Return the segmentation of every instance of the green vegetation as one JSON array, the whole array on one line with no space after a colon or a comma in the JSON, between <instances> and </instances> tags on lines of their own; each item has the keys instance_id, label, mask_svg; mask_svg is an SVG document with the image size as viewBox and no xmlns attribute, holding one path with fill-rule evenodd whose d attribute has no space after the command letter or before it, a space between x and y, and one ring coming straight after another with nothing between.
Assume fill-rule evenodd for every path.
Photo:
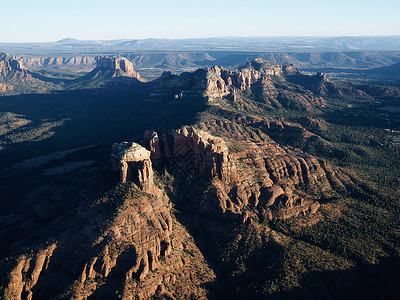
<instances>
[{"instance_id":1,"label":"green vegetation","mask_svg":"<svg viewBox=\"0 0 400 300\"><path fill-rule=\"evenodd\" d=\"M113 188L107 191L100 197L96 199L87 206L92 207L96 207L103 204L114 207L118 206L123 203L124 200L129 199L133 199L138 198L146 194L138 190L133 182L128 182L126 183L120 183Z\"/></svg>"}]
</instances>

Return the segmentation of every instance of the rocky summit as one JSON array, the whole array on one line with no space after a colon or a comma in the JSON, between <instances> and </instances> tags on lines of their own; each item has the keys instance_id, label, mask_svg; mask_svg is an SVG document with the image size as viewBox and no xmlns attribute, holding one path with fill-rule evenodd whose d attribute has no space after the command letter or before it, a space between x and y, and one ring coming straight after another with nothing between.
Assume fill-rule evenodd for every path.
<instances>
[{"instance_id":1,"label":"rocky summit","mask_svg":"<svg viewBox=\"0 0 400 300\"><path fill-rule=\"evenodd\" d=\"M114 170L120 171L120 182L125 184L128 179L137 183L139 189L143 191L151 191L153 186L153 172L150 157L150 152L138 144L134 143L122 142L124 143L115 143L112 147L112 165Z\"/></svg>"}]
</instances>

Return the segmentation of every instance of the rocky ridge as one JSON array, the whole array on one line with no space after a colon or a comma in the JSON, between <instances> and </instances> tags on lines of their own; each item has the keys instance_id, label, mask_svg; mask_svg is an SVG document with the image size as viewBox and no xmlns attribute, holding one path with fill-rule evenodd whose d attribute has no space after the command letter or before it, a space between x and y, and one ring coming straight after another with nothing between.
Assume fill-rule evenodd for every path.
<instances>
[{"instance_id":1,"label":"rocky ridge","mask_svg":"<svg viewBox=\"0 0 400 300\"><path fill-rule=\"evenodd\" d=\"M164 76L160 87L159 94L163 98L173 97L178 100L197 95L204 97L209 101L215 101L219 99L223 99L234 102L238 102L244 98L252 97L263 103L275 108L277 107L310 109L312 107L323 105L324 101L314 86L310 87L301 83L310 81L310 76L301 74L298 69L290 65L282 65L258 59L249 62L243 67L233 71L217 66L198 70L192 73L183 73L179 75ZM302 79L294 82L293 78Z\"/></svg>"},{"instance_id":2,"label":"rocky ridge","mask_svg":"<svg viewBox=\"0 0 400 300\"><path fill-rule=\"evenodd\" d=\"M204 69L200 69L193 73L184 73L179 76L172 76L162 82L162 87L166 89L170 89L174 90L179 89L189 89L201 92L204 97L209 97L209 99L218 98L234 93L235 89L242 91L251 88L251 86L257 82L265 83L270 81L270 76L280 76L292 73L293 72L298 72L298 70L291 66L284 66L277 64L260 60L256 60L248 63L246 66L235 71L228 70L222 67L216 66Z\"/></svg>"},{"instance_id":3,"label":"rocky ridge","mask_svg":"<svg viewBox=\"0 0 400 300\"><path fill-rule=\"evenodd\" d=\"M53 226L59 230L64 228L55 241L39 245L29 253L20 255L10 263L7 280L4 284L4 296L13 299L31 299L66 298L87 299L88 297L101 298L118 296L124 299L148 299L156 295L170 299L194 296L205 298L206 291L202 285L215 279L215 275L205 261L201 253L186 230L170 215L171 205L166 194L154 184L149 151L134 143L117 143L112 146L112 167L128 165L124 179L132 179L134 181L119 185L118 189L99 198L87 205L82 206L75 212L72 224L66 217L53 221ZM187 284L188 279L199 286L193 288ZM148 173L145 181L141 176L144 170ZM190 251L193 255L187 255L185 251Z\"/></svg>"},{"instance_id":4,"label":"rocky ridge","mask_svg":"<svg viewBox=\"0 0 400 300\"><path fill-rule=\"evenodd\" d=\"M46 77L27 69L20 60L9 55L4 53L0 53L0 92L11 94L17 94L29 92L37 92L41 93L49 90L60 89L54 84L56 80Z\"/></svg>"},{"instance_id":5,"label":"rocky ridge","mask_svg":"<svg viewBox=\"0 0 400 300\"><path fill-rule=\"evenodd\" d=\"M192 187L196 192L190 191L186 193L193 196L191 200L198 211L213 215L224 214L233 218L244 220L248 218L247 207L254 207L258 209L258 214L251 217L258 219L286 219L299 214L308 212L315 213L319 207L318 198L327 197L346 189L345 185L352 184L350 179L339 171L309 155L280 147L258 129L254 131L259 140L251 143L246 136L240 135L228 141L244 150L231 154L223 138L212 136L208 132L190 127L185 127L174 132L171 145L166 136L161 142L157 139L149 143L149 139L145 144L152 146L148 149L154 153L157 161L164 158L169 166L177 172L183 172L188 176L196 176L209 186L200 193L201 186ZM235 123L221 123L214 123L202 124L203 129L228 128L240 133L240 129L234 129ZM151 133L156 136L155 132Z\"/></svg>"},{"instance_id":6,"label":"rocky ridge","mask_svg":"<svg viewBox=\"0 0 400 300\"><path fill-rule=\"evenodd\" d=\"M82 70L89 69L93 69L96 65L96 58L93 56L51 56L47 57L35 56L31 56L17 55L16 59L20 61L23 65L32 70L51 69L65 69L72 68Z\"/></svg>"}]
</instances>

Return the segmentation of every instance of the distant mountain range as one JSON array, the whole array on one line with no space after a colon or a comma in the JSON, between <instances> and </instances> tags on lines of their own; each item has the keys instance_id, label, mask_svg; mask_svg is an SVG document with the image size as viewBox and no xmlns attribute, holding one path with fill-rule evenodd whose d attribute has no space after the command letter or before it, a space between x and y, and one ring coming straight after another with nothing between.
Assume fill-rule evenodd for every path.
<instances>
[{"instance_id":1,"label":"distant mountain range","mask_svg":"<svg viewBox=\"0 0 400 300\"><path fill-rule=\"evenodd\" d=\"M105 54L108 51L215 51L284 51L337 50L396 50L400 49L400 36L345 36L343 37L228 37L206 38L176 39L155 39L119 40L97 41L84 41L68 38L56 42L36 43L0 43L0 49L7 52L15 54L42 54L46 53L50 54L65 53L63 54L90 53L97 53L101 52Z\"/></svg>"}]
</instances>

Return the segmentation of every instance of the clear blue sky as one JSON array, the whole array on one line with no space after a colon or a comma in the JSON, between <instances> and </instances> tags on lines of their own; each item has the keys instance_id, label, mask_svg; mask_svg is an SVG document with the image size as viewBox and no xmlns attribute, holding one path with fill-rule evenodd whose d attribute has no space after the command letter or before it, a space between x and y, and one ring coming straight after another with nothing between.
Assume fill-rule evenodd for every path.
<instances>
[{"instance_id":1,"label":"clear blue sky","mask_svg":"<svg viewBox=\"0 0 400 300\"><path fill-rule=\"evenodd\" d=\"M219 36L307 36L400 35L400 0L394 0L276 0L272 1L268 0L204 0L200 1L186 0L150 0L146 1L126 0L16 0L12 1L2 1L0 19L0 42L28 42L55 41L69 37L84 40L163 38L212 37Z\"/></svg>"}]
</instances>

